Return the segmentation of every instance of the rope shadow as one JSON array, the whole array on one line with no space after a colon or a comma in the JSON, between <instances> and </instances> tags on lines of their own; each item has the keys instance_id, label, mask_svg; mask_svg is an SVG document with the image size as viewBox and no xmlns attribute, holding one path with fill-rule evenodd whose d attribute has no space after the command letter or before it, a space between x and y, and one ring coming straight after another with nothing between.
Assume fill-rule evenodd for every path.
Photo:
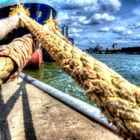
<instances>
[{"instance_id":1,"label":"rope shadow","mask_svg":"<svg viewBox=\"0 0 140 140\"><path fill-rule=\"evenodd\" d=\"M21 85L19 87L13 94L5 104L1 93L1 88L0 91L0 140L9 140L13 139L11 137L10 128L9 130L8 119L7 121L8 116L12 110L15 105L16 101L18 100L21 95L22 99L23 115L24 128L25 134L25 139L30 140L36 140L36 136L35 131L33 124L32 116L30 107L29 103L28 96L26 88L26 82L23 81L17 84Z\"/></svg>"},{"instance_id":2,"label":"rope shadow","mask_svg":"<svg viewBox=\"0 0 140 140\"><path fill-rule=\"evenodd\" d=\"M1 94L0 95L0 140L7 140L5 139L10 140L11 140L11 136L8 124L7 118L5 114L4 115L5 106L3 98Z\"/></svg>"},{"instance_id":3,"label":"rope shadow","mask_svg":"<svg viewBox=\"0 0 140 140\"><path fill-rule=\"evenodd\" d=\"M25 89L23 94L22 95L23 112L24 124L25 132L25 136L26 140L36 140L35 130L33 124L32 116L30 107L29 103L28 94L26 88L26 84L24 81L23 84L24 89Z\"/></svg>"}]
</instances>

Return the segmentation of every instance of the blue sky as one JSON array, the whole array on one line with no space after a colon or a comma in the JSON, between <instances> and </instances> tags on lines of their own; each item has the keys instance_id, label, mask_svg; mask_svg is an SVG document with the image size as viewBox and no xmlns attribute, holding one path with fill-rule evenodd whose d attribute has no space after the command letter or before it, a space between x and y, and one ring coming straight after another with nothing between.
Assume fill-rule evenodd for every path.
<instances>
[{"instance_id":1,"label":"blue sky","mask_svg":"<svg viewBox=\"0 0 140 140\"><path fill-rule=\"evenodd\" d=\"M129 47L137 45L140 45L140 0L53 0L54 4L58 7L59 11L57 18L59 24L61 27L64 23L65 24L69 26L69 34L70 36L75 38L75 44L81 48L84 49L90 47L94 47L98 42L102 47L106 48L107 47L111 47L112 43L118 43L118 47Z\"/></svg>"}]
</instances>

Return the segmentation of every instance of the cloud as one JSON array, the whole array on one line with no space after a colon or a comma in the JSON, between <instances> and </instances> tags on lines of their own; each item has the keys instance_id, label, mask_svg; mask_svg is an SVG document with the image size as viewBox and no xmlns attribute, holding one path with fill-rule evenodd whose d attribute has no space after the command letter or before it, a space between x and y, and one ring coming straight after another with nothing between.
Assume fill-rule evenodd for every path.
<instances>
[{"instance_id":1,"label":"cloud","mask_svg":"<svg viewBox=\"0 0 140 140\"><path fill-rule=\"evenodd\" d=\"M79 20L79 23L84 25L95 24L100 24L108 22L115 21L116 19L114 16L110 15L107 13L99 14L101 13L97 13L95 14L91 17L90 18L86 18L86 17L81 20Z\"/></svg>"},{"instance_id":2,"label":"cloud","mask_svg":"<svg viewBox=\"0 0 140 140\"><path fill-rule=\"evenodd\" d=\"M117 43L127 43L129 41L125 40L116 40Z\"/></svg>"},{"instance_id":3,"label":"cloud","mask_svg":"<svg viewBox=\"0 0 140 140\"><path fill-rule=\"evenodd\" d=\"M70 29L70 33L79 33L83 31L82 29L72 28Z\"/></svg>"},{"instance_id":4,"label":"cloud","mask_svg":"<svg viewBox=\"0 0 140 140\"><path fill-rule=\"evenodd\" d=\"M109 27L103 27L99 29L99 32L109 32L110 31Z\"/></svg>"},{"instance_id":5,"label":"cloud","mask_svg":"<svg viewBox=\"0 0 140 140\"><path fill-rule=\"evenodd\" d=\"M116 33L123 33L126 29L123 27L119 26L114 28L113 27L113 32Z\"/></svg>"},{"instance_id":6,"label":"cloud","mask_svg":"<svg viewBox=\"0 0 140 140\"><path fill-rule=\"evenodd\" d=\"M69 16L67 12L59 12L58 16L57 17L58 24L65 24L66 23L67 25L69 17Z\"/></svg>"},{"instance_id":7,"label":"cloud","mask_svg":"<svg viewBox=\"0 0 140 140\"><path fill-rule=\"evenodd\" d=\"M93 38L92 40L91 38L90 43L95 44L96 44L96 42Z\"/></svg>"},{"instance_id":8,"label":"cloud","mask_svg":"<svg viewBox=\"0 0 140 140\"><path fill-rule=\"evenodd\" d=\"M90 13L102 11L107 12L105 11L110 12L118 11L120 9L121 5L120 1L118 0L97 0L99 1L95 0L93 4L89 6L84 7L84 12L86 13Z\"/></svg>"},{"instance_id":9,"label":"cloud","mask_svg":"<svg viewBox=\"0 0 140 140\"><path fill-rule=\"evenodd\" d=\"M121 4L119 0L99 0L99 4L102 10L109 11L116 11L120 9L121 5Z\"/></svg>"},{"instance_id":10,"label":"cloud","mask_svg":"<svg viewBox=\"0 0 140 140\"><path fill-rule=\"evenodd\" d=\"M59 15L59 19L62 20L62 19L65 20L69 19L69 17L68 13L64 13L66 12L62 13L62 11Z\"/></svg>"},{"instance_id":11,"label":"cloud","mask_svg":"<svg viewBox=\"0 0 140 140\"><path fill-rule=\"evenodd\" d=\"M63 2L63 4L61 8L64 9L73 9L84 8L85 6L85 9L83 9L87 12L88 11L94 12L93 11L97 10L112 11L116 11L120 9L121 5L120 1L118 0L65 0L67 1Z\"/></svg>"},{"instance_id":12,"label":"cloud","mask_svg":"<svg viewBox=\"0 0 140 140\"><path fill-rule=\"evenodd\" d=\"M133 13L136 15L140 15L140 6L139 6L133 10Z\"/></svg>"},{"instance_id":13,"label":"cloud","mask_svg":"<svg viewBox=\"0 0 140 140\"><path fill-rule=\"evenodd\" d=\"M136 34L138 35L133 36L131 39L135 41L140 40L140 34Z\"/></svg>"},{"instance_id":14,"label":"cloud","mask_svg":"<svg viewBox=\"0 0 140 140\"><path fill-rule=\"evenodd\" d=\"M96 11L99 11L99 5L97 4L93 5L84 7L82 12L86 13L89 14L87 13L92 13Z\"/></svg>"},{"instance_id":15,"label":"cloud","mask_svg":"<svg viewBox=\"0 0 140 140\"><path fill-rule=\"evenodd\" d=\"M85 21L86 20L86 16L80 16L79 18L78 16L78 21L81 23Z\"/></svg>"},{"instance_id":16,"label":"cloud","mask_svg":"<svg viewBox=\"0 0 140 140\"><path fill-rule=\"evenodd\" d=\"M121 26L117 26L119 27L116 27L112 29L113 33L115 33L125 35L129 35L133 34L132 31L127 29L127 28Z\"/></svg>"},{"instance_id":17,"label":"cloud","mask_svg":"<svg viewBox=\"0 0 140 140\"><path fill-rule=\"evenodd\" d=\"M80 37L80 33L84 30L77 28L69 28L69 36L75 38L79 38Z\"/></svg>"},{"instance_id":18,"label":"cloud","mask_svg":"<svg viewBox=\"0 0 140 140\"><path fill-rule=\"evenodd\" d=\"M85 25L96 24L100 24L108 22L111 22L116 20L116 18L115 16L110 14L112 12L113 14L115 10L116 11L120 9L121 5L121 4L119 0L65 0L67 1L63 2L63 6L60 8L62 8L60 11L61 14L58 15L58 18L57 18L60 23L67 24L69 25L74 23L77 24ZM67 15L64 14L67 13Z\"/></svg>"},{"instance_id":19,"label":"cloud","mask_svg":"<svg viewBox=\"0 0 140 140\"><path fill-rule=\"evenodd\" d=\"M120 25L121 21L122 20L118 20L119 16L121 18L119 13L118 10L120 10L121 4L119 0L57 0L55 0L60 2L61 3L63 1L63 3L59 10L58 14L59 14L57 18L60 23L61 26L65 24L69 26L69 36L75 38L75 42L77 41L78 44L88 46L92 44L92 45L97 43L96 42L104 44L111 42L114 42L115 38L119 36L124 36L128 37L129 36L124 34L132 34L132 31L127 27L128 30L121 32L112 29L113 26L121 26L124 24ZM104 39L103 35L104 34L99 32L106 32L107 38Z\"/></svg>"},{"instance_id":20,"label":"cloud","mask_svg":"<svg viewBox=\"0 0 140 140\"><path fill-rule=\"evenodd\" d=\"M96 0L92 1L94 0L66 0L66 2L64 2L64 6L63 4L62 9L75 9L88 6L90 5L94 5L92 4L96 3Z\"/></svg>"},{"instance_id":21,"label":"cloud","mask_svg":"<svg viewBox=\"0 0 140 140\"><path fill-rule=\"evenodd\" d=\"M84 18L86 19L78 20L80 24L85 25L87 25L92 24L92 20L90 19Z\"/></svg>"},{"instance_id":22,"label":"cloud","mask_svg":"<svg viewBox=\"0 0 140 140\"><path fill-rule=\"evenodd\" d=\"M80 37L80 34L76 33L70 33L69 36L73 38L77 38Z\"/></svg>"},{"instance_id":23,"label":"cloud","mask_svg":"<svg viewBox=\"0 0 140 140\"><path fill-rule=\"evenodd\" d=\"M125 31L123 34L126 35L132 35L134 33L130 30Z\"/></svg>"},{"instance_id":24,"label":"cloud","mask_svg":"<svg viewBox=\"0 0 140 140\"><path fill-rule=\"evenodd\" d=\"M74 25L73 26L75 25L76 26L81 23L82 25L84 21L85 23L86 17L87 16L76 15L72 13L74 12L70 12L66 10L61 10L63 11L60 11L57 17L57 20L60 25L63 24L72 25L70 26ZM74 10L69 10L72 11Z\"/></svg>"},{"instance_id":25,"label":"cloud","mask_svg":"<svg viewBox=\"0 0 140 140\"><path fill-rule=\"evenodd\" d=\"M101 13L97 13L93 15L92 18L92 22L95 23L101 23L114 21L116 18L114 16L110 15L107 13L99 14Z\"/></svg>"},{"instance_id":26,"label":"cloud","mask_svg":"<svg viewBox=\"0 0 140 140\"><path fill-rule=\"evenodd\" d=\"M128 27L130 29L135 29L140 28L140 23L135 23L137 24L129 24Z\"/></svg>"},{"instance_id":27,"label":"cloud","mask_svg":"<svg viewBox=\"0 0 140 140\"><path fill-rule=\"evenodd\" d=\"M87 18L84 16L73 15L73 14L68 12L60 11L57 17L58 24L61 25L68 24L66 25L75 26L79 26L77 25L81 23L79 22L81 22L85 19Z\"/></svg>"}]
</instances>

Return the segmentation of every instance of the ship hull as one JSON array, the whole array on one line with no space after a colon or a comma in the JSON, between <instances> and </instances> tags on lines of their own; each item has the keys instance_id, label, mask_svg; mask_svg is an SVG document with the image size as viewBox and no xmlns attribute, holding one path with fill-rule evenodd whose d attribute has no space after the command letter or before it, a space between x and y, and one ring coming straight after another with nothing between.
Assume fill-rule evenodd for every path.
<instances>
[{"instance_id":1,"label":"ship hull","mask_svg":"<svg viewBox=\"0 0 140 140\"><path fill-rule=\"evenodd\" d=\"M39 69L41 67L42 61L42 57L43 59L42 54L42 50L40 48L36 50L34 54L33 54L31 59L26 66L25 69Z\"/></svg>"},{"instance_id":2,"label":"ship hull","mask_svg":"<svg viewBox=\"0 0 140 140\"><path fill-rule=\"evenodd\" d=\"M57 14L57 10L56 7L48 2L44 1L40 2L42 1L33 0L30 2L31 1L27 2L23 2L25 3L21 2L21 3L24 7L29 9L30 11L31 17L37 21L38 23L43 24L44 24L44 20L45 21L49 18L51 9L52 11L53 17L55 18ZM15 2L11 2L10 4L10 2L4 5L0 5L0 19L5 18L9 16L10 8L17 5L18 4L17 1Z\"/></svg>"}]
</instances>

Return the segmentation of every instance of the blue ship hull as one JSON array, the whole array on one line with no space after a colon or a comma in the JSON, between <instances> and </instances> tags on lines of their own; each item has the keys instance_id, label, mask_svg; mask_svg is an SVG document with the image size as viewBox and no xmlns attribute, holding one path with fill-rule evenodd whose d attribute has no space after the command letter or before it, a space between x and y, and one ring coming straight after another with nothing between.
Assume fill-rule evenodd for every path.
<instances>
[{"instance_id":1,"label":"blue ship hull","mask_svg":"<svg viewBox=\"0 0 140 140\"><path fill-rule=\"evenodd\" d=\"M54 19L55 18L57 14L57 10L53 7L50 5L49 5L42 3L22 3L20 4L24 5L25 8L29 8L30 12L32 18L36 20L38 23L43 24L44 22L45 21L49 18L51 9L52 11ZM10 5L6 4L8 5L1 8L0 9L0 19L8 17L9 13L11 7L16 6L16 4Z\"/></svg>"}]
</instances>

